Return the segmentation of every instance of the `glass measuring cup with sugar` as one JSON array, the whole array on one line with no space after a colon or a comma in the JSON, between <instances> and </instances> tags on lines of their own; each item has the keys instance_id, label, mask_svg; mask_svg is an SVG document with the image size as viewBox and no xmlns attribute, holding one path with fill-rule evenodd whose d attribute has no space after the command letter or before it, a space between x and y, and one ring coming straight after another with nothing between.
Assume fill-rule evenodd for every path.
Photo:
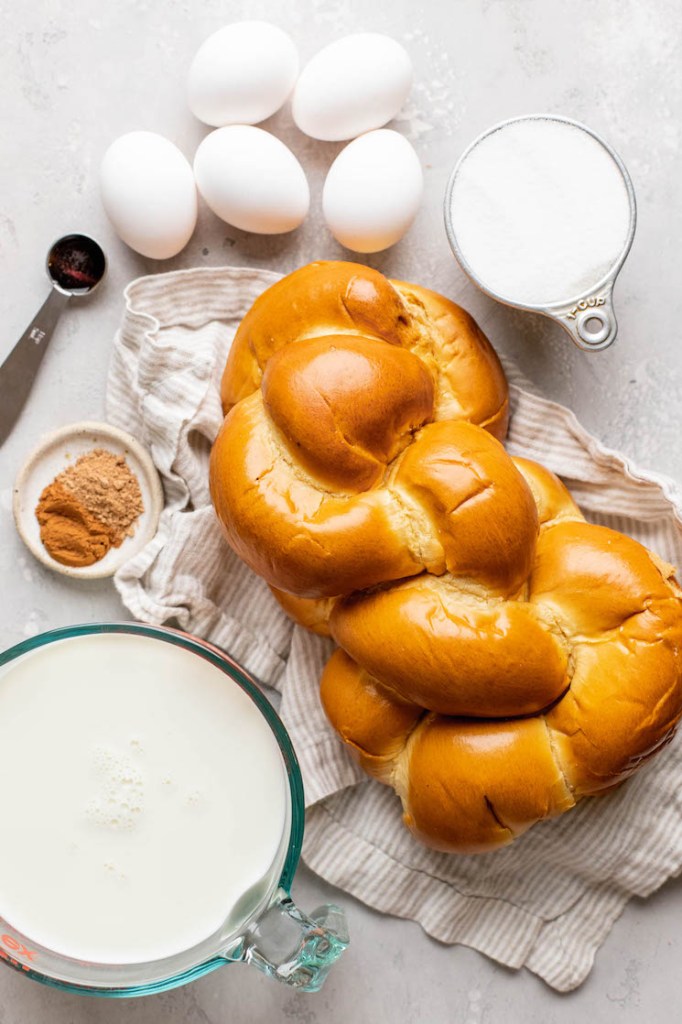
<instances>
[{"instance_id":1,"label":"glass measuring cup with sugar","mask_svg":"<svg viewBox=\"0 0 682 1024\"><path fill-rule=\"evenodd\" d=\"M177 631L132 624L82 625L36 636L0 655L0 743L4 763L14 767L13 781L0 791L4 841L0 845L0 960L31 977L57 987L104 996L140 995L175 987L229 962L244 961L300 990L315 991L348 943L344 916L337 907L325 906L308 917L292 903L289 892L301 849L304 807L300 771L286 731L269 703L244 671L220 650Z\"/></svg>"},{"instance_id":2,"label":"glass measuring cup with sugar","mask_svg":"<svg viewBox=\"0 0 682 1024\"><path fill-rule=\"evenodd\" d=\"M631 180L621 159L597 133L576 121L553 115L532 115L506 120L480 135L462 155L451 176L445 196L445 222L450 244L460 265L476 285L492 297L508 305L546 315L562 325L580 348L592 350L604 349L614 341L618 330L612 298L615 280L631 247L636 223L636 204Z\"/></svg>"}]
</instances>

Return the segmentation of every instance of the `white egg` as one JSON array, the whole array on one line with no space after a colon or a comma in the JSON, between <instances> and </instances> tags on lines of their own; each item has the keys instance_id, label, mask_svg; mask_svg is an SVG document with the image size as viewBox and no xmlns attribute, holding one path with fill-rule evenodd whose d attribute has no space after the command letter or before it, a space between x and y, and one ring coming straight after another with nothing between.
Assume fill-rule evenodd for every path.
<instances>
[{"instance_id":1,"label":"white egg","mask_svg":"<svg viewBox=\"0 0 682 1024\"><path fill-rule=\"evenodd\" d=\"M291 38L279 27L263 21L242 21L225 26L207 38L195 55L188 74L188 102L191 110L197 118L211 126L224 126L230 124L254 124L274 114L287 99L295 83L299 66L297 50Z\"/></svg>"},{"instance_id":2,"label":"white egg","mask_svg":"<svg viewBox=\"0 0 682 1024\"><path fill-rule=\"evenodd\" d=\"M134 131L121 136L110 145L103 158L100 174L101 195L105 211L119 237L135 251L153 259L167 259L177 254L188 242L195 228L197 217L197 191L190 164L180 150L163 136L148 131Z\"/></svg>"},{"instance_id":3,"label":"white egg","mask_svg":"<svg viewBox=\"0 0 682 1024\"><path fill-rule=\"evenodd\" d=\"M323 190L323 209L325 220L336 239L347 248L360 253L378 252L391 246L401 238L411 225L419 208L423 190L423 175L419 158L410 143L400 134L389 129L380 129L359 137L344 148L330 167Z\"/></svg>"},{"instance_id":4,"label":"white egg","mask_svg":"<svg viewBox=\"0 0 682 1024\"><path fill-rule=\"evenodd\" d=\"M292 99L293 120L304 133L319 140L336 141L351 139L385 124L399 112L411 88L413 73L410 57L402 46L392 38L378 33L359 33L342 38L323 48L304 68L297 82Z\"/></svg>"},{"instance_id":5,"label":"white egg","mask_svg":"<svg viewBox=\"0 0 682 1024\"><path fill-rule=\"evenodd\" d=\"M299 226L308 211L310 195L306 176L294 154L279 139L260 128L243 125L233 125L217 129L204 138L195 154L194 171L199 191L212 211L229 224L246 231L263 234L276 234L290 231Z\"/></svg>"}]
</instances>

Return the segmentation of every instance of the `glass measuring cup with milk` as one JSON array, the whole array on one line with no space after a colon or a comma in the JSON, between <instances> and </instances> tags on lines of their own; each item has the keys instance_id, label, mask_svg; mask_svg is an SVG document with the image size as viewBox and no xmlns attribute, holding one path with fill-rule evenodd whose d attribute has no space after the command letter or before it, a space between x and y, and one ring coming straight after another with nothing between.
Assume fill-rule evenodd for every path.
<instances>
[{"instance_id":1,"label":"glass measuring cup with milk","mask_svg":"<svg viewBox=\"0 0 682 1024\"><path fill-rule=\"evenodd\" d=\"M76 626L37 636L0 655L0 749L13 774L0 791L3 840L0 844L0 960L45 983L101 995L131 996L171 988L231 961L244 961L301 990L315 991L348 942L343 913L330 905L307 917L290 901L289 890L300 852L303 828L303 793L299 769L288 736L274 710L245 672L222 652L201 641L171 630L132 624Z\"/></svg>"}]
</instances>

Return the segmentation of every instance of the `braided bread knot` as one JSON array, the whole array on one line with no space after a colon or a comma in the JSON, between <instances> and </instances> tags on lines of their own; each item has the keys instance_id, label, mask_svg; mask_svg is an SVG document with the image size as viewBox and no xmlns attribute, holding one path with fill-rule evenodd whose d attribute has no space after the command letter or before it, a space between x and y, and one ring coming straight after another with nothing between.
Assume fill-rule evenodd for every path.
<instances>
[{"instance_id":1,"label":"braided bread knot","mask_svg":"<svg viewBox=\"0 0 682 1024\"><path fill-rule=\"evenodd\" d=\"M272 586L287 612L307 627L330 634L339 645L321 677L321 698L329 719L368 773L394 787L402 802L405 822L419 838L440 850L478 853L505 844L539 820L572 808L580 798L617 786L670 738L682 710L682 599L671 568L625 535L587 523L556 476L532 461L510 458L500 442L507 423L507 385L494 352L469 316L449 301L416 286L390 282L365 266L312 263L279 282L258 299L237 332L223 380L223 401L228 414L212 452L210 491L231 547Z\"/></svg>"}]
</instances>

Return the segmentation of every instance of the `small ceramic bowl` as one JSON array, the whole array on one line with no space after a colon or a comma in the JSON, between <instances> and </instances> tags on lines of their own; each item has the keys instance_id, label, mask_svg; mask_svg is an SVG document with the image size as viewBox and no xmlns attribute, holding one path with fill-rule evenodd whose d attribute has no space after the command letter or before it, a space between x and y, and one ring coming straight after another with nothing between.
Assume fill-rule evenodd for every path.
<instances>
[{"instance_id":1,"label":"small ceramic bowl","mask_svg":"<svg viewBox=\"0 0 682 1024\"><path fill-rule=\"evenodd\" d=\"M155 536L164 502L162 486L156 469L149 454L131 435L106 423L82 422L63 427L45 436L30 455L18 474L13 495L13 512L19 534L30 551L41 563L58 572L74 578L96 579L110 576ZM124 456L130 469L138 479L143 500L144 510L134 525L134 534L126 538L118 548L112 547L100 561L85 567L67 566L53 559L42 544L36 510L42 491L65 469L74 463L78 457L95 448L103 448L115 454Z\"/></svg>"}]
</instances>

